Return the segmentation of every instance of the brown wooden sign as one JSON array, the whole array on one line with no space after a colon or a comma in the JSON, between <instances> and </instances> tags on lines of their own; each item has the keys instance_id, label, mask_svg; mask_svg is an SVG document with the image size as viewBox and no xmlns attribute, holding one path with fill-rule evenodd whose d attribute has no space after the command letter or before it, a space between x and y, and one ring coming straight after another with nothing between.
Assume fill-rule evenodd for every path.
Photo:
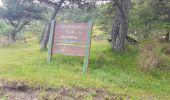
<instances>
[{"instance_id":1,"label":"brown wooden sign","mask_svg":"<svg viewBox=\"0 0 170 100\"><path fill-rule=\"evenodd\" d=\"M54 21L51 22L51 27L49 40L48 61L51 61L51 55L54 54L61 54L75 56L81 56L85 57L84 66L83 68L84 72L87 71L88 66L88 62L90 53L91 37L92 24L91 20L90 23L57 23Z\"/></svg>"},{"instance_id":2,"label":"brown wooden sign","mask_svg":"<svg viewBox=\"0 0 170 100\"><path fill-rule=\"evenodd\" d=\"M53 42L56 42L70 44L84 44L85 46L88 36L88 31L89 27L87 26L90 26L86 23L75 23L71 24L61 23L56 23L55 28L54 37Z\"/></svg>"}]
</instances>

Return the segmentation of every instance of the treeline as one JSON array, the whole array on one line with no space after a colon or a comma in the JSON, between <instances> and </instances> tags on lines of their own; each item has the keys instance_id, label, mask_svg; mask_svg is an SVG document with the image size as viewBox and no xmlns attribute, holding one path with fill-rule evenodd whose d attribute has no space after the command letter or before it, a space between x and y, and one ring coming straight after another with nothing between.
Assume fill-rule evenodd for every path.
<instances>
[{"instance_id":1,"label":"treeline","mask_svg":"<svg viewBox=\"0 0 170 100\"><path fill-rule=\"evenodd\" d=\"M93 18L95 25L99 26L103 30L106 35L110 35L111 39L112 48L117 51L121 51L124 49L125 39L127 36L129 34L138 39L142 39L152 37L156 33L162 33L167 35L167 41L169 41L170 23L169 25L170 19L170 0L104 0L99 2L98 0L55 0L57 1L51 0L3 0L3 5L0 9L0 19L1 17L0 25L1 31L0 29L0 34L3 35L8 36L12 41L16 41L16 36L22 31L24 31L26 25L28 28L28 26L32 27L35 22L41 25L42 28L36 27L41 30L40 37L40 41L41 49L45 49L47 46L49 34L50 24L50 20L66 21L73 22L86 22L90 19Z\"/></svg>"}]
</instances>

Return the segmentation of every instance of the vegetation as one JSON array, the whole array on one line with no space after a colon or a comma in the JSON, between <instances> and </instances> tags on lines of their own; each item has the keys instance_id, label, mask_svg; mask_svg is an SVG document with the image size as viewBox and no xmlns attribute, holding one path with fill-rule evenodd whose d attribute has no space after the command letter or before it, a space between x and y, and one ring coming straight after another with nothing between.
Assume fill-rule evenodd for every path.
<instances>
[{"instance_id":1,"label":"vegetation","mask_svg":"<svg viewBox=\"0 0 170 100\"><path fill-rule=\"evenodd\" d=\"M0 69L1 67L0 74L0 78L10 81L20 81L27 82L31 86L33 85L34 87L39 86L56 88L67 87L95 88L99 88L111 91L115 93L126 94L130 95L133 98L145 98L162 99L166 99L170 98L169 95L170 88L169 85L170 80L169 77L170 76L169 71L159 70L155 69L151 71L147 71L143 72L138 69L138 64L136 63L137 59L139 53L136 47L128 46L124 53L120 53L112 52L111 48L106 41L92 41L92 48L89 67L89 76L84 76L82 72L83 58L76 57L72 57L60 55L55 55L51 63L47 63L47 52L43 52L39 51L39 46L34 44L36 42L29 42L27 45L23 44L18 44L7 47L0 50L1 57L0 58ZM167 58L168 62L170 60L168 56Z\"/></svg>"},{"instance_id":2,"label":"vegetation","mask_svg":"<svg viewBox=\"0 0 170 100\"><path fill-rule=\"evenodd\" d=\"M93 0L14 0L2 0L3 5L0 8L0 86L0 98L7 100L4 92L10 92L15 95L11 90L15 90L16 94L20 94L23 92L22 88L31 88L33 95L36 92L41 99L48 100L46 97L51 97L55 100L55 96L54 95L62 90L71 93L69 94L64 92L64 96L76 97L77 92L83 92L87 94L79 97L89 100L103 98L107 100L112 100L111 95L116 100L126 99L129 98L133 100L170 100L170 72L170 45L169 41L170 31L170 4L169 0L108 0L100 2ZM51 25L49 21L54 20L65 22L86 22L93 18L92 42L89 66L89 71L86 75L82 72L82 68L84 61L83 57L75 57L55 54L51 62L47 62L47 47ZM17 91L18 84L24 86ZM5 85L7 90L8 91L3 91L4 87L1 85ZM67 90L68 87L71 90ZM45 93L47 92L48 96Z\"/></svg>"},{"instance_id":3,"label":"vegetation","mask_svg":"<svg viewBox=\"0 0 170 100\"><path fill-rule=\"evenodd\" d=\"M7 33L10 37L13 42L17 41L16 40L16 36L19 31L21 31L21 30L24 26L29 24L31 22L29 21L36 20L40 20L44 19L42 15L43 10L44 11L43 7L40 6L36 4L34 4L34 1L30 0L19 1L15 0L6 0L4 1L3 2L4 6L2 7L1 8L1 12L0 10L1 17L5 20L7 24L11 24L9 25L12 27L11 32Z\"/></svg>"}]
</instances>

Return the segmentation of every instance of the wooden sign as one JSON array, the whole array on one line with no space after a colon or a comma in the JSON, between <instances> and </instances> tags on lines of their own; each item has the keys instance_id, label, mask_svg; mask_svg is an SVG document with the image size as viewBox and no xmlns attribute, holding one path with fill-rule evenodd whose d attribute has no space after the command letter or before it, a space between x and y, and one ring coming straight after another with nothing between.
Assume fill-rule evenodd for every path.
<instances>
[{"instance_id":1,"label":"wooden sign","mask_svg":"<svg viewBox=\"0 0 170 100\"><path fill-rule=\"evenodd\" d=\"M89 60L90 50L91 40L92 22L91 20L89 23L57 23L54 21L52 21L51 24L50 35L49 40L48 57L48 59L49 63L51 60L51 56L54 54L60 54L74 56L83 56L85 58L84 61L83 71L86 72L87 72Z\"/></svg>"},{"instance_id":2,"label":"wooden sign","mask_svg":"<svg viewBox=\"0 0 170 100\"><path fill-rule=\"evenodd\" d=\"M86 23L76 23L70 24L60 23L56 23L55 28L54 41L52 42L56 42L70 44L78 44L82 45L84 44L85 46L88 36L88 31L89 27L87 26L90 26Z\"/></svg>"}]
</instances>

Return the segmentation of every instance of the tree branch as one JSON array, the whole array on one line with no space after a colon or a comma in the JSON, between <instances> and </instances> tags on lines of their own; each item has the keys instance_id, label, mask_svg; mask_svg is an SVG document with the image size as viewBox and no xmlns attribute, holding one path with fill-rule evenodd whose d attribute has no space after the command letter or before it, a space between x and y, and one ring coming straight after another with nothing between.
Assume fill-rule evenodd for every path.
<instances>
[{"instance_id":1,"label":"tree branch","mask_svg":"<svg viewBox=\"0 0 170 100\"><path fill-rule=\"evenodd\" d=\"M17 27L17 24L13 22L13 21L9 19L10 20L8 20L10 24L14 27Z\"/></svg>"},{"instance_id":2,"label":"tree branch","mask_svg":"<svg viewBox=\"0 0 170 100\"><path fill-rule=\"evenodd\" d=\"M54 20L55 19L58 12L60 8L64 2L66 0L61 0L58 5L54 7L55 10L52 16L51 20Z\"/></svg>"},{"instance_id":3,"label":"tree branch","mask_svg":"<svg viewBox=\"0 0 170 100\"><path fill-rule=\"evenodd\" d=\"M19 23L17 27L15 27L17 28L12 31L16 33L19 32L27 23L28 25L29 21L22 21L24 22L20 25ZM21 22L20 21L20 23L21 23Z\"/></svg>"}]
</instances>

